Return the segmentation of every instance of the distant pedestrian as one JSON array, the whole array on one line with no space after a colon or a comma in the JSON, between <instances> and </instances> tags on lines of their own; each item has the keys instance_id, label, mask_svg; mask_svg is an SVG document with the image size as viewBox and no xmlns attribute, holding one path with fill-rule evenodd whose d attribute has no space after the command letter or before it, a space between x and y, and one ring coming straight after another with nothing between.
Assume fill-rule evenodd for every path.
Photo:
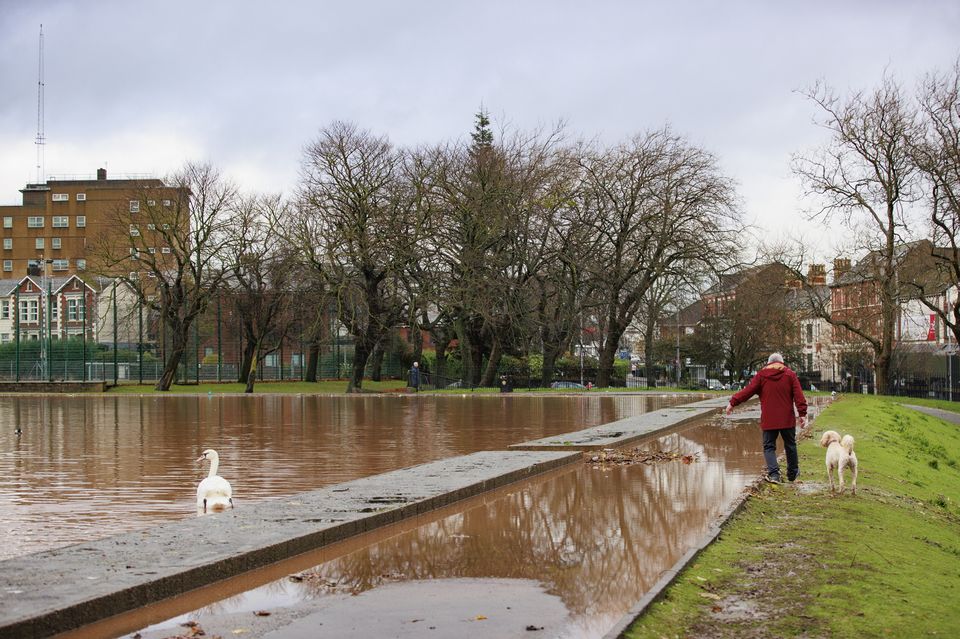
<instances>
[{"instance_id":1,"label":"distant pedestrian","mask_svg":"<svg viewBox=\"0 0 960 639\"><path fill-rule=\"evenodd\" d=\"M755 395L760 396L761 412L760 426L763 436L763 448L767 471L766 480L772 483L782 483L776 448L776 442L778 435L783 441L787 463L787 479L792 482L799 475L799 464L796 440L796 426L804 427L806 423L807 405L802 389L796 374L783 363L783 355L775 352L769 356L767 365L752 378L745 388L732 396L726 410L728 416L734 407ZM796 406L796 417L793 411Z\"/></svg>"},{"instance_id":2,"label":"distant pedestrian","mask_svg":"<svg viewBox=\"0 0 960 639\"><path fill-rule=\"evenodd\" d=\"M409 371L408 386L413 388L418 391L420 387L420 372L419 363L415 361Z\"/></svg>"}]
</instances>

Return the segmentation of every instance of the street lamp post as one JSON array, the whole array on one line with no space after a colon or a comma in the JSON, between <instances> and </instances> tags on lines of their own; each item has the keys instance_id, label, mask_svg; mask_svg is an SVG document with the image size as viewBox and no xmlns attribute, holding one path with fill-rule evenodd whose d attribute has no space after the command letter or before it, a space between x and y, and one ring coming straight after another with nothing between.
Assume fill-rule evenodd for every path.
<instances>
[{"instance_id":1,"label":"street lamp post","mask_svg":"<svg viewBox=\"0 0 960 639\"><path fill-rule=\"evenodd\" d=\"M52 263L53 259L46 259L44 254L40 254L39 261L41 269L41 292L43 303L38 305L38 310L42 310L42 319L38 324L38 328L40 340L40 376L42 380L47 380L50 369L49 361L51 346L48 342L52 337L52 333L50 293L48 289L47 270L47 265Z\"/></svg>"}]
</instances>

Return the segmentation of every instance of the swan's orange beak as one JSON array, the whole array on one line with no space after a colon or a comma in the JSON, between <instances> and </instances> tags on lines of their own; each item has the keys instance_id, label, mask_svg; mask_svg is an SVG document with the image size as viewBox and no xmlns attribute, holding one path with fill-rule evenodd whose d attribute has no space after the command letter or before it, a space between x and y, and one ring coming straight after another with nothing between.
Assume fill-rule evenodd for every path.
<instances>
[{"instance_id":1,"label":"swan's orange beak","mask_svg":"<svg viewBox=\"0 0 960 639\"><path fill-rule=\"evenodd\" d=\"M203 453L196 461L196 462L200 462L206 459L206 455L204 454Z\"/></svg>"}]
</instances>

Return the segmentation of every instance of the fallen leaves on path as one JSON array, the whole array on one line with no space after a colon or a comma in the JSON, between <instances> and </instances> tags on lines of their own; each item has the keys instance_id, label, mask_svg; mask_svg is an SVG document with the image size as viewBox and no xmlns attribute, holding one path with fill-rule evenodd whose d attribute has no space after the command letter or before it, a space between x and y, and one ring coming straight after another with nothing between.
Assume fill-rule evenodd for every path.
<instances>
[{"instance_id":1,"label":"fallen leaves on path","mask_svg":"<svg viewBox=\"0 0 960 639\"><path fill-rule=\"evenodd\" d=\"M653 451L636 448L627 450L604 449L598 453L592 452L584 452L584 462L591 464L593 468L603 469L615 466L631 465L640 463L645 464L651 464L675 461L680 461L685 464L690 464L699 460L699 452L688 454L675 451L665 451L659 450Z\"/></svg>"}]
</instances>

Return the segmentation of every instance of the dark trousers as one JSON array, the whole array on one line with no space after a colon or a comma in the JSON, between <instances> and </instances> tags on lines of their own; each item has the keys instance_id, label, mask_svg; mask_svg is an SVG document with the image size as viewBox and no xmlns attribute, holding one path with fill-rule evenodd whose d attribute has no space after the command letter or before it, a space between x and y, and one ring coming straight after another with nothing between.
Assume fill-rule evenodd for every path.
<instances>
[{"instance_id":1,"label":"dark trousers","mask_svg":"<svg viewBox=\"0 0 960 639\"><path fill-rule=\"evenodd\" d=\"M779 435L783 440L787 463L787 478L792 481L797 475L799 467L795 427L781 429L769 430L763 430L763 449L768 475L780 475L780 469L777 459L776 442Z\"/></svg>"}]
</instances>

